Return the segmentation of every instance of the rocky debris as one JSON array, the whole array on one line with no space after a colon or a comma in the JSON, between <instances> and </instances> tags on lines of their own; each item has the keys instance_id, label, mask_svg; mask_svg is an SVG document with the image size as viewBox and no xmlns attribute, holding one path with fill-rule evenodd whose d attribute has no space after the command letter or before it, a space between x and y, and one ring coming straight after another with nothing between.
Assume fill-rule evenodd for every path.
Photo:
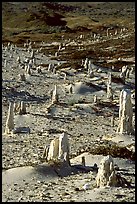
<instances>
[{"instance_id":1,"label":"rocky debris","mask_svg":"<svg viewBox=\"0 0 137 204\"><path fill-rule=\"evenodd\" d=\"M117 133L118 132L122 134L125 133L129 134L133 134L134 133L133 124L133 111L131 99L131 94L130 90L126 89L125 89L121 91L120 95L120 99L119 116L119 124L117 129Z\"/></svg>"}]
</instances>

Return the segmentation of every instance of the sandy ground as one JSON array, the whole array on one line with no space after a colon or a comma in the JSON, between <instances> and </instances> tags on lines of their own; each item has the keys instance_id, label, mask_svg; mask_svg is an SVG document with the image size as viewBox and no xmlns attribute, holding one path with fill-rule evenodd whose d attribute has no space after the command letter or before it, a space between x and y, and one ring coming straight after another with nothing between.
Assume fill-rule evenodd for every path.
<instances>
[{"instance_id":1,"label":"sandy ground","mask_svg":"<svg viewBox=\"0 0 137 204\"><path fill-rule=\"evenodd\" d=\"M19 55L23 63L25 56L31 55L22 48L16 48L17 54L9 50L5 51L3 48L3 56L2 61L7 60L7 66L2 69L3 88L2 107L2 130L4 134L9 102L10 100L17 101L24 100L27 105L27 115L21 115L15 114L14 118L15 128L21 127L30 129L30 134L29 132L6 135L3 134L2 141L2 165L3 169L2 176L2 200L7 202L14 201L14 202L23 201L27 202L34 201L55 201L53 202L61 201L78 202L76 201L111 202L135 202L135 162L129 158L123 158L115 152L114 162L118 165L120 174L130 182L132 187L114 187L96 188L95 179L97 172L92 168L95 163L99 166L100 159L107 153L103 154L103 150L95 154L94 150L104 144L104 139L110 140L110 137L119 146L121 145L119 141L124 141L123 146L133 142L133 147L135 138L127 135L123 138L123 136L116 134L118 123L119 97L120 91L124 88L130 88L133 92L134 88L129 83L135 83L135 76L133 72L128 79L126 84L112 82L112 87L114 91L114 98L112 102L106 99L106 85L108 73L111 71L113 75L119 76L119 72L100 67L101 71L98 72L99 67L94 67L94 78L88 78L86 71L77 71L70 67L67 69L67 79L64 81L63 73L63 69L54 74L48 71L48 64L52 62L58 65L58 61L39 53L36 54L36 65L45 64L45 67L42 66L42 73L38 73L34 67L32 70L32 75L26 75L26 82L19 81L18 73L24 73L24 69L17 64L16 60ZM43 162L42 157L44 146L49 143L52 139L65 130L69 135L71 167L56 169ZM59 104L55 104L48 115L45 110L51 102L51 91L56 83L59 96ZM81 168L81 157L83 153L85 157L87 170ZM90 188L85 191L77 190L86 183L90 183ZM73 83L73 93L71 94L67 91L70 83ZM113 113L115 116L114 127L111 126L111 119ZM93 103L94 95L97 95L99 103ZM135 107L135 100L132 98L133 108ZM12 57L9 56L13 53ZM62 60L60 63L64 63Z\"/></svg>"}]
</instances>

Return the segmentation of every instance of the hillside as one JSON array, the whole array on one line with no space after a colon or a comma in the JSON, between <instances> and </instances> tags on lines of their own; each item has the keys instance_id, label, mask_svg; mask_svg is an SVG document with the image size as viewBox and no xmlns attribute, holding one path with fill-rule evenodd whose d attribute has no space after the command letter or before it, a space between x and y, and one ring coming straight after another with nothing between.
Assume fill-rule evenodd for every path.
<instances>
[{"instance_id":1,"label":"hillside","mask_svg":"<svg viewBox=\"0 0 137 204\"><path fill-rule=\"evenodd\" d=\"M130 26L134 22L135 12L135 8L134 2L115 3L115 2L102 3L94 2L93 3L89 2L43 2L45 3L39 2L33 2L33 4L30 2L14 2L10 3L6 2L2 2L2 18L3 40L8 37L12 36L16 37L21 34L30 33L28 34L37 33L45 33L43 34L49 33L70 32L74 30L77 31L79 27L88 28L95 31L97 26L120 26L118 27L125 26Z\"/></svg>"}]
</instances>

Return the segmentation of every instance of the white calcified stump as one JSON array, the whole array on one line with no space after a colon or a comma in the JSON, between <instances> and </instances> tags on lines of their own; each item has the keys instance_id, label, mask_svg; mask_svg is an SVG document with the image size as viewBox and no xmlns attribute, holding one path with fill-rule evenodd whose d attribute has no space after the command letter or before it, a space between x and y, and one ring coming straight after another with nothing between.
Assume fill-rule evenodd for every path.
<instances>
[{"instance_id":1,"label":"white calcified stump","mask_svg":"<svg viewBox=\"0 0 137 204\"><path fill-rule=\"evenodd\" d=\"M81 66L84 66L84 60L82 58Z\"/></svg>"},{"instance_id":2,"label":"white calcified stump","mask_svg":"<svg viewBox=\"0 0 137 204\"><path fill-rule=\"evenodd\" d=\"M126 72L127 70L127 64L125 67L124 65L121 69L122 72Z\"/></svg>"},{"instance_id":3,"label":"white calcified stump","mask_svg":"<svg viewBox=\"0 0 137 204\"><path fill-rule=\"evenodd\" d=\"M14 113L18 113L20 109L20 103L16 102L14 102L14 106L13 109Z\"/></svg>"},{"instance_id":4,"label":"white calcified stump","mask_svg":"<svg viewBox=\"0 0 137 204\"><path fill-rule=\"evenodd\" d=\"M82 165L85 166L85 158L86 157L82 156Z\"/></svg>"},{"instance_id":5,"label":"white calcified stump","mask_svg":"<svg viewBox=\"0 0 137 204\"><path fill-rule=\"evenodd\" d=\"M69 89L69 93L72 94L73 92L73 88L72 84L70 84Z\"/></svg>"},{"instance_id":6,"label":"white calcified stump","mask_svg":"<svg viewBox=\"0 0 137 204\"><path fill-rule=\"evenodd\" d=\"M33 65L36 65L36 58L33 58L32 61Z\"/></svg>"},{"instance_id":7,"label":"white calcified stump","mask_svg":"<svg viewBox=\"0 0 137 204\"><path fill-rule=\"evenodd\" d=\"M25 65L25 72L27 72L28 67L29 66Z\"/></svg>"},{"instance_id":8,"label":"white calcified stump","mask_svg":"<svg viewBox=\"0 0 137 204\"><path fill-rule=\"evenodd\" d=\"M26 103L23 101L20 102L20 107L19 114L21 115L26 114Z\"/></svg>"},{"instance_id":9,"label":"white calcified stump","mask_svg":"<svg viewBox=\"0 0 137 204\"><path fill-rule=\"evenodd\" d=\"M30 75L31 75L31 72L30 67L28 67L26 73Z\"/></svg>"},{"instance_id":10,"label":"white calcified stump","mask_svg":"<svg viewBox=\"0 0 137 204\"><path fill-rule=\"evenodd\" d=\"M56 74L56 67L54 67L52 71L53 74Z\"/></svg>"},{"instance_id":11,"label":"white calcified stump","mask_svg":"<svg viewBox=\"0 0 137 204\"><path fill-rule=\"evenodd\" d=\"M110 84L111 86L112 82L112 76L111 71L108 76L108 84Z\"/></svg>"},{"instance_id":12,"label":"white calcified stump","mask_svg":"<svg viewBox=\"0 0 137 204\"><path fill-rule=\"evenodd\" d=\"M112 115L111 120L111 126L114 127L114 115Z\"/></svg>"},{"instance_id":13,"label":"white calcified stump","mask_svg":"<svg viewBox=\"0 0 137 204\"><path fill-rule=\"evenodd\" d=\"M69 165L69 144L68 137L67 133L64 132L60 135L59 140L59 152L58 159L63 162L67 162Z\"/></svg>"},{"instance_id":14,"label":"white calcified stump","mask_svg":"<svg viewBox=\"0 0 137 204\"><path fill-rule=\"evenodd\" d=\"M134 67L132 67L130 71L130 74L133 74L134 72Z\"/></svg>"},{"instance_id":15,"label":"white calcified stump","mask_svg":"<svg viewBox=\"0 0 137 204\"><path fill-rule=\"evenodd\" d=\"M54 66L50 63L48 66L48 71L52 71L53 67Z\"/></svg>"},{"instance_id":16,"label":"white calcified stump","mask_svg":"<svg viewBox=\"0 0 137 204\"><path fill-rule=\"evenodd\" d=\"M113 158L109 155L105 157L101 160L99 169L98 170L97 176L96 177L96 181L97 187L110 186L116 186L117 184L117 178L115 173L114 166Z\"/></svg>"},{"instance_id":17,"label":"white calcified stump","mask_svg":"<svg viewBox=\"0 0 137 204\"><path fill-rule=\"evenodd\" d=\"M4 65L5 69L7 65L7 60L5 58Z\"/></svg>"},{"instance_id":18,"label":"white calcified stump","mask_svg":"<svg viewBox=\"0 0 137 204\"><path fill-rule=\"evenodd\" d=\"M39 65L36 69L38 73L42 73L41 67Z\"/></svg>"},{"instance_id":19,"label":"white calcified stump","mask_svg":"<svg viewBox=\"0 0 137 204\"><path fill-rule=\"evenodd\" d=\"M119 34L118 33L117 28L115 31L115 35Z\"/></svg>"},{"instance_id":20,"label":"white calcified stump","mask_svg":"<svg viewBox=\"0 0 137 204\"><path fill-rule=\"evenodd\" d=\"M58 52L55 52L55 57L59 56L58 55Z\"/></svg>"},{"instance_id":21,"label":"white calcified stump","mask_svg":"<svg viewBox=\"0 0 137 204\"><path fill-rule=\"evenodd\" d=\"M127 69L126 74L126 76L124 77L129 78L129 72L130 74L129 69Z\"/></svg>"},{"instance_id":22,"label":"white calcified stump","mask_svg":"<svg viewBox=\"0 0 137 204\"><path fill-rule=\"evenodd\" d=\"M96 36L96 33L94 33L93 37L95 40Z\"/></svg>"},{"instance_id":23,"label":"white calcified stump","mask_svg":"<svg viewBox=\"0 0 137 204\"><path fill-rule=\"evenodd\" d=\"M97 95L94 95L94 100L93 98L94 103L97 103Z\"/></svg>"},{"instance_id":24,"label":"white calcified stump","mask_svg":"<svg viewBox=\"0 0 137 204\"><path fill-rule=\"evenodd\" d=\"M17 62L20 63L21 62L20 57L19 55L17 58Z\"/></svg>"},{"instance_id":25,"label":"white calcified stump","mask_svg":"<svg viewBox=\"0 0 137 204\"><path fill-rule=\"evenodd\" d=\"M58 51L60 51L62 47L61 43L58 48Z\"/></svg>"},{"instance_id":26,"label":"white calcified stump","mask_svg":"<svg viewBox=\"0 0 137 204\"><path fill-rule=\"evenodd\" d=\"M123 83L125 83L126 73L125 72L121 72L120 75L121 80L122 78Z\"/></svg>"},{"instance_id":27,"label":"white calcified stump","mask_svg":"<svg viewBox=\"0 0 137 204\"><path fill-rule=\"evenodd\" d=\"M127 133L125 134L130 134L134 133L133 124L133 111L131 99L131 94L130 90L124 89L126 90L122 90L120 94L120 100L119 117L119 124L117 130L117 132L122 133L120 134Z\"/></svg>"},{"instance_id":28,"label":"white calcified stump","mask_svg":"<svg viewBox=\"0 0 137 204\"><path fill-rule=\"evenodd\" d=\"M43 158L47 159L45 160L48 161L47 157L48 159L48 156L50 145L45 145L42 158Z\"/></svg>"},{"instance_id":29,"label":"white calcified stump","mask_svg":"<svg viewBox=\"0 0 137 204\"><path fill-rule=\"evenodd\" d=\"M86 58L84 64L84 68L87 69L88 69L88 60L89 62L88 58Z\"/></svg>"},{"instance_id":30,"label":"white calcified stump","mask_svg":"<svg viewBox=\"0 0 137 204\"><path fill-rule=\"evenodd\" d=\"M107 86L107 99L109 99L113 100L113 94L111 84L108 83Z\"/></svg>"},{"instance_id":31,"label":"white calcified stump","mask_svg":"<svg viewBox=\"0 0 137 204\"><path fill-rule=\"evenodd\" d=\"M120 77L123 81L125 83L126 74L127 70L127 66L123 66L121 70Z\"/></svg>"},{"instance_id":32,"label":"white calcified stump","mask_svg":"<svg viewBox=\"0 0 137 204\"><path fill-rule=\"evenodd\" d=\"M6 124L5 133L7 134L11 133L12 130L14 130L14 114L13 110L14 106L13 102L11 102L9 103L9 107L8 114Z\"/></svg>"},{"instance_id":33,"label":"white calcified stump","mask_svg":"<svg viewBox=\"0 0 137 204\"><path fill-rule=\"evenodd\" d=\"M13 56L13 54L11 54L10 57L11 59Z\"/></svg>"},{"instance_id":34,"label":"white calcified stump","mask_svg":"<svg viewBox=\"0 0 137 204\"><path fill-rule=\"evenodd\" d=\"M34 58L34 50L32 50L31 54L31 58Z\"/></svg>"},{"instance_id":35,"label":"white calcified stump","mask_svg":"<svg viewBox=\"0 0 137 204\"><path fill-rule=\"evenodd\" d=\"M57 85L55 85L55 89L53 90L52 97L52 104L55 103L59 102L58 101L58 96L57 89Z\"/></svg>"},{"instance_id":36,"label":"white calcified stump","mask_svg":"<svg viewBox=\"0 0 137 204\"><path fill-rule=\"evenodd\" d=\"M26 80L25 74L19 74L19 80L23 81L27 81Z\"/></svg>"},{"instance_id":37,"label":"white calcified stump","mask_svg":"<svg viewBox=\"0 0 137 204\"><path fill-rule=\"evenodd\" d=\"M108 28L107 31L107 38L109 35L109 29L111 28Z\"/></svg>"},{"instance_id":38,"label":"white calcified stump","mask_svg":"<svg viewBox=\"0 0 137 204\"><path fill-rule=\"evenodd\" d=\"M113 71L115 69L113 64L111 68Z\"/></svg>"},{"instance_id":39,"label":"white calcified stump","mask_svg":"<svg viewBox=\"0 0 137 204\"><path fill-rule=\"evenodd\" d=\"M64 80L65 82L67 78L67 74L65 73L64 73Z\"/></svg>"},{"instance_id":40,"label":"white calcified stump","mask_svg":"<svg viewBox=\"0 0 137 204\"><path fill-rule=\"evenodd\" d=\"M90 60L89 59L88 66L88 73L89 77L93 77L94 75L92 67L92 64Z\"/></svg>"},{"instance_id":41,"label":"white calcified stump","mask_svg":"<svg viewBox=\"0 0 137 204\"><path fill-rule=\"evenodd\" d=\"M59 140L60 139L56 138L51 141L49 149L47 155L48 153L47 157L47 161L53 161L58 159L59 147Z\"/></svg>"}]
</instances>

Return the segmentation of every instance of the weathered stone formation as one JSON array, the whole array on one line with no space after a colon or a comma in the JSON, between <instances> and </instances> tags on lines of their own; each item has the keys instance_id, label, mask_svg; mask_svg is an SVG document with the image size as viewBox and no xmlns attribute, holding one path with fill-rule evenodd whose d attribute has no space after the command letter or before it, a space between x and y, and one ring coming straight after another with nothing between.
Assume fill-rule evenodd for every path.
<instances>
[{"instance_id":1,"label":"weathered stone formation","mask_svg":"<svg viewBox=\"0 0 137 204\"><path fill-rule=\"evenodd\" d=\"M21 101L20 104L19 114L21 115L26 114L26 103L23 101Z\"/></svg>"},{"instance_id":2,"label":"weathered stone formation","mask_svg":"<svg viewBox=\"0 0 137 204\"><path fill-rule=\"evenodd\" d=\"M101 160L100 165L100 167L99 167L97 175L96 180L97 187L110 186L117 186L117 178L115 173L114 166L113 158L109 155L105 157Z\"/></svg>"},{"instance_id":3,"label":"weathered stone formation","mask_svg":"<svg viewBox=\"0 0 137 204\"><path fill-rule=\"evenodd\" d=\"M52 97L52 104L55 103L53 104L58 103L58 96L57 89L57 85L55 85L55 89L53 90Z\"/></svg>"},{"instance_id":4,"label":"weathered stone formation","mask_svg":"<svg viewBox=\"0 0 137 204\"><path fill-rule=\"evenodd\" d=\"M134 133L133 124L133 111L131 99L131 94L130 90L124 89L126 90L122 90L120 94L120 100L119 117L119 124L117 129L117 133L118 132L122 134L124 133L128 134L132 134Z\"/></svg>"},{"instance_id":5,"label":"weathered stone formation","mask_svg":"<svg viewBox=\"0 0 137 204\"><path fill-rule=\"evenodd\" d=\"M43 159L45 157L47 161L57 162L58 161L60 163L64 163L64 162L68 164L70 164L69 157L69 143L67 133L63 133L58 137L56 138L51 141L50 146L45 146L43 155Z\"/></svg>"},{"instance_id":6,"label":"weathered stone formation","mask_svg":"<svg viewBox=\"0 0 137 204\"><path fill-rule=\"evenodd\" d=\"M11 102L9 103L9 107L8 114L6 124L5 133L7 134L11 133L14 129L14 115L13 110L14 106L13 102Z\"/></svg>"}]
</instances>

